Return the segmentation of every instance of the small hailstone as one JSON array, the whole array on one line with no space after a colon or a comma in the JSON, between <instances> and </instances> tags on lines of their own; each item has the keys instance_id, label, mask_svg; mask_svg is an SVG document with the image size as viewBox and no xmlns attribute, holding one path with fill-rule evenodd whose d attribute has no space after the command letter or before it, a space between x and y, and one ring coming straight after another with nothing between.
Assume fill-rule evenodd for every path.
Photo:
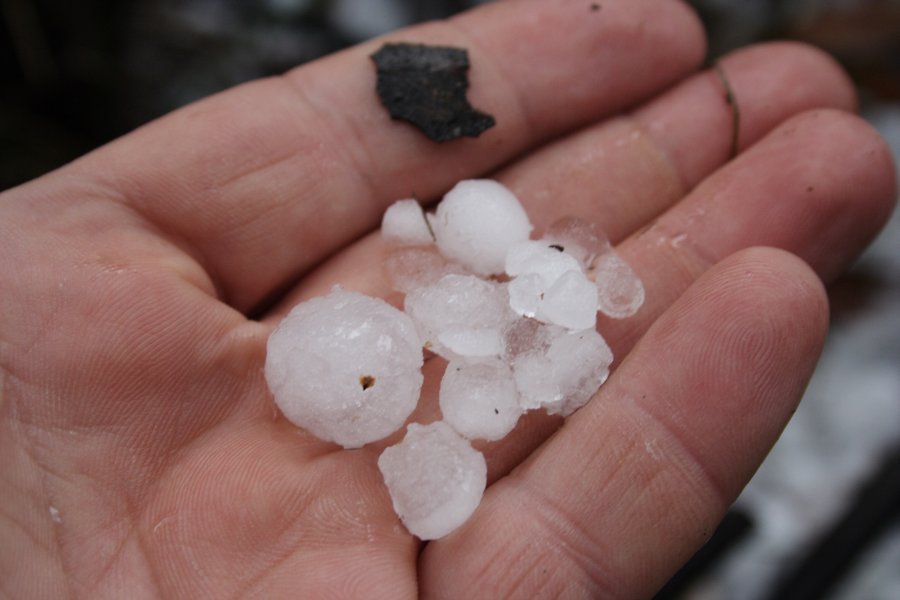
<instances>
[{"instance_id":1,"label":"small hailstone","mask_svg":"<svg viewBox=\"0 0 900 600\"><path fill-rule=\"evenodd\" d=\"M539 275L535 274L523 274L512 279L507 286L509 297L510 308L517 314L526 317L535 318L540 311L541 303L541 298L544 293L546 288Z\"/></svg>"},{"instance_id":2,"label":"small hailstone","mask_svg":"<svg viewBox=\"0 0 900 600\"><path fill-rule=\"evenodd\" d=\"M548 414L558 414L568 416L585 404L606 380L613 357L609 348L599 333L592 329L563 333L554 338L546 351L533 351L520 354L513 362L514 379L518 388L523 409L545 408Z\"/></svg>"},{"instance_id":3,"label":"small hailstone","mask_svg":"<svg viewBox=\"0 0 900 600\"><path fill-rule=\"evenodd\" d=\"M598 308L598 290L595 284L587 279L580 271L570 271L565 273L555 281L553 285L544 293L539 306L538 319L573 330L579 330L593 328L596 323L596 316Z\"/></svg>"},{"instance_id":4,"label":"small hailstone","mask_svg":"<svg viewBox=\"0 0 900 600\"><path fill-rule=\"evenodd\" d=\"M398 201L389 206L384 215L382 221L381 232L383 237L387 242L399 245L428 245L433 243L434 239L422 208L417 201L410 199Z\"/></svg>"},{"instance_id":5,"label":"small hailstone","mask_svg":"<svg viewBox=\"0 0 900 600\"><path fill-rule=\"evenodd\" d=\"M615 251L606 235L594 224L576 217L562 217L549 226L540 242L563 249L577 259L596 283L598 288L598 310L613 318L623 318L633 315L640 307L644 300L644 289L641 281L633 270Z\"/></svg>"},{"instance_id":6,"label":"small hailstone","mask_svg":"<svg viewBox=\"0 0 900 600\"><path fill-rule=\"evenodd\" d=\"M480 275L498 274L503 272L507 250L515 243L527 240L532 227L527 215L516 197L504 186L498 182L490 180L468 180L460 182L446 194L438 206L432 223L438 247L444 255Z\"/></svg>"},{"instance_id":7,"label":"small hailstone","mask_svg":"<svg viewBox=\"0 0 900 600\"><path fill-rule=\"evenodd\" d=\"M542 241L563 248L565 252L575 257L584 268L588 268L596 257L611 250L612 246L603 231L595 224L573 216L567 216L559 219L549 226L542 237Z\"/></svg>"},{"instance_id":8,"label":"small hailstone","mask_svg":"<svg viewBox=\"0 0 900 600\"><path fill-rule=\"evenodd\" d=\"M488 362L473 364L455 361L449 363L440 386L439 402L444 421L465 437L471 439L497 440L506 436L515 426L523 410L519 403L517 390L509 366L503 362L496 360Z\"/></svg>"},{"instance_id":9,"label":"small hailstone","mask_svg":"<svg viewBox=\"0 0 900 600\"><path fill-rule=\"evenodd\" d=\"M405 437L400 443L385 449L378 460L378 465L389 491L394 509L408 530L422 540L436 539L445 536L466 521L479 504L486 485L486 463L484 457L446 423L436 422L425 426L410 423Z\"/></svg>"},{"instance_id":10,"label":"small hailstone","mask_svg":"<svg viewBox=\"0 0 900 600\"><path fill-rule=\"evenodd\" d=\"M435 283L447 274L462 274L466 271L459 265L448 261L431 247L397 247L392 249L387 258L385 263L388 279L394 289L405 294L415 289Z\"/></svg>"},{"instance_id":11,"label":"small hailstone","mask_svg":"<svg viewBox=\"0 0 900 600\"><path fill-rule=\"evenodd\" d=\"M574 257L569 254L542 241L524 241L510 247L505 260L505 272L512 277L527 274L539 275L546 287L551 286L560 276L569 271L581 271L582 267Z\"/></svg>"},{"instance_id":12,"label":"small hailstone","mask_svg":"<svg viewBox=\"0 0 900 600\"><path fill-rule=\"evenodd\" d=\"M567 333L556 338L548 351L547 356L556 367L556 374L560 382L566 382L567 394L562 403L547 406L548 414L559 413L566 417L588 402L609 376L609 368L613 361L613 354L603 337L592 328L584 331Z\"/></svg>"},{"instance_id":13,"label":"small hailstone","mask_svg":"<svg viewBox=\"0 0 900 600\"><path fill-rule=\"evenodd\" d=\"M525 241L511 247L506 258L506 273L514 278L508 284L510 308L517 314L576 330L593 327L596 321L597 303L597 287L586 278L578 261L559 246L549 245L543 241Z\"/></svg>"},{"instance_id":14,"label":"small hailstone","mask_svg":"<svg viewBox=\"0 0 900 600\"><path fill-rule=\"evenodd\" d=\"M424 346L450 360L460 356L476 358L498 355L502 350L502 331L506 324L513 316L508 306L508 296L504 285L471 276L450 274L444 277L434 284L413 290L405 297L405 309L417 326Z\"/></svg>"},{"instance_id":15,"label":"small hailstone","mask_svg":"<svg viewBox=\"0 0 900 600\"><path fill-rule=\"evenodd\" d=\"M598 306L600 311L608 316L618 319L629 317L636 313L643 303L645 298L645 291L641 280L632 268L613 250L602 255L595 260L592 274L598 289Z\"/></svg>"},{"instance_id":16,"label":"small hailstone","mask_svg":"<svg viewBox=\"0 0 900 600\"><path fill-rule=\"evenodd\" d=\"M335 289L327 295L298 304L280 323L268 340L265 368L265 376L276 403L287 419L320 438L352 448L383 438L400 428L417 404L423 380L421 370L423 359L420 342L413 323L408 316L383 301L357 293Z\"/></svg>"}]
</instances>

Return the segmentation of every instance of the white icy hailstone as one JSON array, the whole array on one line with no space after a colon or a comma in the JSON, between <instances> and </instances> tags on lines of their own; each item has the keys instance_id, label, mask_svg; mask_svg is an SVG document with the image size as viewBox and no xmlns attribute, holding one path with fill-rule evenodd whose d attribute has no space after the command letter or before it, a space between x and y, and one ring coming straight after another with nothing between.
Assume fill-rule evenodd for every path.
<instances>
[{"instance_id":1,"label":"white icy hailstone","mask_svg":"<svg viewBox=\"0 0 900 600\"><path fill-rule=\"evenodd\" d=\"M542 241L533 241L527 240L511 246L505 259L505 272L511 277L526 274L534 274L539 276L546 287L550 286L563 274L569 271L582 271L581 264L571 255Z\"/></svg>"},{"instance_id":2,"label":"white icy hailstone","mask_svg":"<svg viewBox=\"0 0 900 600\"><path fill-rule=\"evenodd\" d=\"M598 299L597 287L586 278L578 261L558 246L549 245L544 241L525 241L511 247L505 261L507 274L513 277L508 286L510 307L517 314L562 326L574 330L590 328L595 325Z\"/></svg>"},{"instance_id":3,"label":"white icy hailstone","mask_svg":"<svg viewBox=\"0 0 900 600\"><path fill-rule=\"evenodd\" d=\"M503 272L507 250L515 243L527 240L532 227L527 215L515 195L500 183L492 180L468 180L460 182L446 194L437 207L432 224L439 249L448 258L458 262L475 273L486 276Z\"/></svg>"},{"instance_id":4,"label":"white icy hailstone","mask_svg":"<svg viewBox=\"0 0 900 600\"><path fill-rule=\"evenodd\" d=\"M583 266L598 288L598 310L608 316L619 319L629 317L636 313L644 301L645 294L642 282L634 271L615 251L606 235L594 224L577 217L570 216L561 218L549 226L542 239L546 243L557 245L576 258Z\"/></svg>"},{"instance_id":5,"label":"white icy hailstone","mask_svg":"<svg viewBox=\"0 0 900 600\"><path fill-rule=\"evenodd\" d=\"M507 286L509 297L510 308L517 314L525 317L536 318L541 309L541 302L546 286L538 274L523 274L512 279Z\"/></svg>"},{"instance_id":6,"label":"white icy hailstone","mask_svg":"<svg viewBox=\"0 0 900 600\"><path fill-rule=\"evenodd\" d=\"M500 355L503 349L502 332L509 320L514 317L508 306L508 296L504 285L472 276L451 274L443 277L436 283L410 291L405 298L405 310L416 324L424 346L447 359L466 357L477 359Z\"/></svg>"},{"instance_id":7,"label":"white icy hailstone","mask_svg":"<svg viewBox=\"0 0 900 600\"><path fill-rule=\"evenodd\" d=\"M592 274L598 290L598 307L601 312L613 318L620 319L631 316L636 313L643 303L645 298L645 291L641 280L632 268L613 250L598 257L594 262Z\"/></svg>"},{"instance_id":8,"label":"white icy hailstone","mask_svg":"<svg viewBox=\"0 0 900 600\"><path fill-rule=\"evenodd\" d=\"M389 206L384 215L382 221L381 232L383 237L387 242L399 245L428 245L435 242L424 212L422 208L416 200L407 199L398 201Z\"/></svg>"},{"instance_id":9,"label":"white icy hailstone","mask_svg":"<svg viewBox=\"0 0 900 600\"><path fill-rule=\"evenodd\" d=\"M512 368L523 409L545 408L548 414L560 414L565 417L584 405L606 380L613 357L609 348L599 333L592 329L582 331L561 333L554 338L546 351L538 350L522 353L514 360Z\"/></svg>"},{"instance_id":10,"label":"white icy hailstone","mask_svg":"<svg viewBox=\"0 0 900 600\"><path fill-rule=\"evenodd\" d=\"M449 363L440 386L439 403L444 421L465 437L471 439L497 440L506 436L515 426L523 410L519 403L519 397L509 366L503 362L496 360L483 363L471 364L455 361Z\"/></svg>"},{"instance_id":11,"label":"white icy hailstone","mask_svg":"<svg viewBox=\"0 0 900 600\"><path fill-rule=\"evenodd\" d=\"M590 281L579 271L569 271L556 280L552 286L545 292L540 302L539 319L573 330L589 329L595 326L598 307L598 290L596 285Z\"/></svg>"},{"instance_id":12,"label":"white icy hailstone","mask_svg":"<svg viewBox=\"0 0 900 600\"><path fill-rule=\"evenodd\" d=\"M403 441L384 450L378 460L378 465L389 491L394 509L408 530L422 540L436 539L445 536L466 521L479 504L486 485L486 465L484 457L446 423L436 422L426 426L410 424Z\"/></svg>"},{"instance_id":13,"label":"white icy hailstone","mask_svg":"<svg viewBox=\"0 0 900 600\"><path fill-rule=\"evenodd\" d=\"M421 345L413 323L408 316L381 300L335 288L327 295L298 304L280 323L268 340L265 368L265 376L276 403L287 419L318 437L352 449L383 438L399 429L417 405L423 378L421 371L423 360Z\"/></svg>"}]
</instances>

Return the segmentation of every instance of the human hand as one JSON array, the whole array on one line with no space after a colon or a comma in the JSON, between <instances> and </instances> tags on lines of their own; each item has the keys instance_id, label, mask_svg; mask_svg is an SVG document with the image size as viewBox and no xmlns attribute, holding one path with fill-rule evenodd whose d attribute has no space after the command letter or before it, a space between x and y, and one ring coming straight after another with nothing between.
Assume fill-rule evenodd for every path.
<instances>
[{"instance_id":1,"label":"human hand","mask_svg":"<svg viewBox=\"0 0 900 600\"><path fill-rule=\"evenodd\" d=\"M831 61L812 49L778 43L742 50L721 62L740 107L739 156L729 161L733 118L720 81L712 72L690 74L703 56L703 36L694 17L677 1L503 2L395 34L390 39L468 47L472 64L469 98L499 122L479 138L435 145L407 125L390 121L374 94L374 69L368 57L384 40L357 47L275 78L248 84L182 109L34 182L9 191L0 199L0 506L0 590L10 597L292 597L325 598L638 597L650 595L702 544L772 444L800 398L826 333L827 305L822 286L840 273L875 234L891 210L895 183L888 151L873 130L852 115L853 88ZM460 178L496 176L518 194L538 228L568 213L591 219L604 229L645 282L648 302L634 318L599 323L620 363L595 399L565 422L530 413L503 441L485 445L490 485L474 516L452 535L423 546L399 525L375 463L385 442L346 452L288 424L275 410L262 376L266 337L289 306L334 284L389 298L381 264L386 252L374 230L386 205L401 197L436 198ZM436 418L436 388L427 384L415 420ZM425 377L435 382L443 365L431 359Z\"/></svg>"}]
</instances>

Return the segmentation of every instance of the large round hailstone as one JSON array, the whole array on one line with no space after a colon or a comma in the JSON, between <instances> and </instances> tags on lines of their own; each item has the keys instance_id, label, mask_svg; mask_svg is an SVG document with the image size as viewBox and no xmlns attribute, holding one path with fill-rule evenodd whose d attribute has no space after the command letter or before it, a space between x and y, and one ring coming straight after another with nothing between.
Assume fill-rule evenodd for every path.
<instances>
[{"instance_id":1,"label":"large round hailstone","mask_svg":"<svg viewBox=\"0 0 900 600\"><path fill-rule=\"evenodd\" d=\"M484 276L502 273L507 252L511 245L528 239L532 226L523 208L516 197L504 185L492 180L466 180L458 183L444 197L437 207L432 225L438 246L443 255Z\"/></svg>"},{"instance_id":2,"label":"large round hailstone","mask_svg":"<svg viewBox=\"0 0 900 600\"><path fill-rule=\"evenodd\" d=\"M425 347L448 359L463 357L475 359L499 356L503 350L502 332L507 324L514 316L509 307L508 295L505 286L473 276L449 274L433 284L410 291L405 298L405 309L416 324Z\"/></svg>"},{"instance_id":3,"label":"large round hailstone","mask_svg":"<svg viewBox=\"0 0 900 600\"><path fill-rule=\"evenodd\" d=\"M506 363L497 360L483 363L470 364L456 361L450 362L441 381L439 403L444 421L450 424L455 430L468 439L483 439L491 441L503 438L514 428L523 410L519 404L518 393L510 368Z\"/></svg>"},{"instance_id":4,"label":"large round hailstone","mask_svg":"<svg viewBox=\"0 0 900 600\"><path fill-rule=\"evenodd\" d=\"M377 461L390 495L394 510L411 533L423 540L437 539L448 534L468 519L480 502L486 485L486 463L484 457L446 423L440 421L424 426L410 423L405 437L400 443L385 449Z\"/></svg>"},{"instance_id":5,"label":"large round hailstone","mask_svg":"<svg viewBox=\"0 0 900 600\"><path fill-rule=\"evenodd\" d=\"M278 326L268 340L265 376L276 403L288 420L322 439L335 442L347 448L354 448L383 438L399 429L416 406L423 381L421 370L423 359L421 347L414 325L408 316L381 300L357 293L335 289L327 295L297 305Z\"/></svg>"},{"instance_id":6,"label":"large round hailstone","mask_svg":"<svg viewBox=\"0 0 900 600\"><path fill-rule=\"evenodd\" d=\"M614 356L602 336L594 330L590 330L562 333L553 339L546 351L537 350L520 354L513 362L514 379L520 394L520 399L523 409L545 408L547 413L568 416L588 402L593 395L606 380Z\"/></svg>"}]
</instances>

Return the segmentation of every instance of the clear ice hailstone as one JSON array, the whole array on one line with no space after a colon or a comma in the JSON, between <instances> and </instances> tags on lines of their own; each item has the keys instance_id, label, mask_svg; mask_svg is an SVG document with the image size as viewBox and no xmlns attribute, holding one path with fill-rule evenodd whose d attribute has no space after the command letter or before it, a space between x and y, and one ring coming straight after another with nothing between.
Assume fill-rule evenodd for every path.
<instances>
[{"instance_id":1,"label":"clear ice hailstone","mask_svg":"<svg viewBox=\"0 0 900 600\"><path fill-rule=\"evenodd\" d=\"M504 349L503 360L510 364L520 355L530 352L546 353L554 339L566 332L563 328L554 325L543 323L534 319L520 318L510 323L504 331Z\"/></svg>"},{"instance_id":2,"label":"clear ice hailstone","mask_svg":"<svg viewBox=\"0 0 900 600\"><path fill-rule=\"evenodd\" d=\"M588 268L593 262L595 258L611 250L612 247L607 236L596 224L574 216L566 216L557 220L549 226L542 237L542 241L548 244L554 244L563 248L566 253L572 255L584 268Z\"/></svg>"},{"instance_id":3,"label":"clear ice hailstone","mask_svg":"<svg viewBox=\"0 0 900 600\"><path fill-rule=\"evenodd\" d=\"M405 310L416 324L424 346L449 360L459 357L478 358L496 356L502 351L502 331L508 321L514 317L509 308L507 292L504 285L469 275L457 275L452 274L443 277L434 284L410 291L405 298Z\"/></svg>"},{"instance_id":4,"label":"clear ice hailstone","mask_svg":"<svg viewBox=\"0 0 900 600\"><path fill-rule=\"evenodd\" d=\"M498 440L506 436L515 426L523 410L519 403L518 393L509 366L503 362L496 360L488 362L472 364L456 361L450 362L441 381L439 403L444 420L463 436L470 439Z\"/></svg>"},{"instance_id":5,"label":"clear ice hailstone","mask_svg":"<svg viewBox=\"0 0 900 600\"><path fill-rule=\"evenodd\" d=\"M546 351L536 350L520 354L513 362L513 373L523 409L545 408L548 414L560 414L567 417L586 403L606 380L613 357L611 351L599 333L592 329L582 331L561 333L554 338Z\"/></svg>"},{"instance_id":6,"label":"clear ice hailstone","mask_svg":"<svg viewBox=\"0 0 900 600\"><path fill-rule=\"evenodd\" d=\"M400 443L385 449L378 460L378 465L388 489L395 511L410 532L423 540L437 539L447 535L466 521L479 504L486 485L486 463L484 457L446 423L440 421L424 426L410 423L405 437Z\"/></svg>"},{"instance_id":7,"label":"clear ice hailstone","mask_svg":"<svg viewBox=\"0 0 900 600\"><path fill-rule=\"evenodd\" d=\"M389 252L385 265L389 281L394 289L405 294L417 288L433 284L448 274L464 274L465 270L459 265L448 261L432 247L395 247Z\"/></svg>"},{"instance_id":8,"label":"clear ice hailstone","mask_svg":"<svg viewBox=\"0 0 900 600\"><path fill-rule=\"evenodd\" d=\"M434 240L423 209L416 200L406 199L395 202L390 206L383 215L381 230L382 237L388 242L399 245L430 245Z\"/></svg>"},{"instance_id":9,"label":"clear ice hailstone","mask_svg":"<svg viewBox=\"0 0 900 600\"><path fill-rule=\"evenodd\" d=\"M636 313L643 303L645 298L645 291L641 280L632 268L613 250L598 257L594 262L592 274L598 290L598 305L599 311L610 317L618 319L629 317Z\"/></svg>"},{"instance_id":10,"label":"clear ice hailstone","mask_svg":"<svg viewBox=\"0 0 900 600\"><path fill-rule=\"evenodd\" d=\"M423 360L421 345L413 323L407 315L381 300L336 288L327 295L298 304L283 320L268 339L265 369L265 377L277 405L288 420L320 438L353 448L381 439L399 429L417 405L423 379L421 371Z\"/></svg>"},{"instance_id":11,"label":"clear ice hailstone","mask_svg":"<svg viewBox=\"0 0 900 600\"><path fill-rule=\"evenodd\" d=\"M466 180L460 182L446 194L438 205L432 224L439 249L448 258L461 264L473 272L484 276L503 272L507 250L514 244L528 239L532 226L527 215L515 195L500 183L492 180Z\"/></svg>"}]
</instances>

